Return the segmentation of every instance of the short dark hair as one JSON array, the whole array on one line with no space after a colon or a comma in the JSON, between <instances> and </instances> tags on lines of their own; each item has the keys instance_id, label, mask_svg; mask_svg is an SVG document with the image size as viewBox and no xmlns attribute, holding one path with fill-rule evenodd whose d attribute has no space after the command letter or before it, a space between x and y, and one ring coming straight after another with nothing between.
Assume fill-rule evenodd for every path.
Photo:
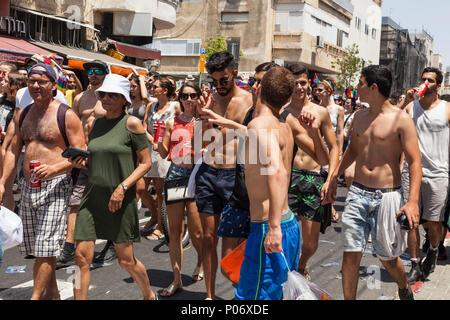
<instances>
[{"instance_id":1,"label":"short dark hair","mask_svg":"<svg viewBox=\"0 0 450 320\"><path fill-rule=\"evenodd\" d=\"M267 72L268 71L272 68L278 66L280 66L274 62L266 62L259 65L255 68L255 73L263 72Z\"/></svg>"},{"instance_id":2,"label":"short dark hair","mask_svg":"<svg viewBox=\"0 0 450 320\"><path fill-rule=\"evenodd\" d=\"M441 85L443 81L443 75L442 71L436 68L430 67L426 67L422 73L421 77L422 76L426 73L435 73L436 75L436 80L438 85Z\"/></svg>"},{"instance_id":3,"label":"short dark hair","mask_svg":"<svg viewBox=\"0 0 450 320\"><path fill-rule=\"evenodd\" d=\"M231 71L232 71L236 68L235 63L234 56L230 53L226 51L215 53L208 59L208 60L206 64L206 68L209 74L211 74L218 71L222 71L226 69L227 68Z\"/></svg>"},{"instance_id":4,"label":"short dark hair","mask_svg":"<svg viewBox=\"0 0 450 320\"><path fill-rule=\"evenodd\" d=\"M287 69L282 67L274 67L269 70L264 76L261 83L261 102L265 103L274 108L279 110L288 102L293 93L295 85L294 77L291 72Z\"/></svg>"},{"instance_id":5,"label":"short dark hair","mask_svg":"<svg viewBox=\"0 0 450 320\"><path fill-rule=\"evenodd\" d=\"M302 65L298 63L294 63L289 65L286 67L289 71L291 71L293 75L298 76L304 74L309 75L309 72L307 68Z\"/></svg>"},{"instance_id":6,"label":"short dark hair","mask_svg":"<svg viewBox=\"0 0 450 320\"><path fill-rule=\"evenodd\" d=\"M390 96L392 85L393 79L391 71L385 66L377 65L370 65L370 66L363 68L361 74L366 80L368 86L372 86L374 83L377 84L380 94L387 98Z\"/></svg>"}]
</instances>

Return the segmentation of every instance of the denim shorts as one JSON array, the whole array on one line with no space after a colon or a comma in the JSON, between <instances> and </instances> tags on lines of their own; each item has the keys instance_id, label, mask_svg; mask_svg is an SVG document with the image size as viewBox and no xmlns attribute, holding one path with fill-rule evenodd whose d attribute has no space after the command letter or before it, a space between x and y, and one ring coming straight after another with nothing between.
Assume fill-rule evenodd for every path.
<instances>
[{"instance_id":1,"label":"denim shorts","mask_svg":"<svg viewBox=\"0 0 450 320\"><path fill-rule=\"evenodd\" d=\"M181 167L173 163L171 163L165 179L167 180L171 180L179 178L182 178L190 176L193 170L192 168L187 168Z\"/></svg>"},{"instance_id":2,"label":"denim shorts","mask_svg":"<svg viewBox=\"0 0 450 320\"><path fill-rule=\"evenodd\" d=\"M378 213L383 197L383 193L379 191L375 192L367 191L352 185L348 193L346 201L345 209L342 216L343 234L344 239L343 240L344 252L364 252L368 242L369 234L371 235L374 252L380 259L387 260L389 256L377 241L377 233Z\"/></svg>"}]
</instances>

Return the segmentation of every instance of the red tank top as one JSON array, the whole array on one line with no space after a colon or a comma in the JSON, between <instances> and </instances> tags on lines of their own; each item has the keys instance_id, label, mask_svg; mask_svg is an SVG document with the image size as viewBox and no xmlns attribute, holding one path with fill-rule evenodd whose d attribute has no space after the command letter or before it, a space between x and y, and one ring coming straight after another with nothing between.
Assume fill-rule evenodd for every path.
<instances>
[{"instance_id":1,"label":"red tank top","mask_svg":"<svg viewBox=\"0 0 450 320\"><path fill-rule=\"evenodd\" d=\"M177 115L174 119L174 126L171 134L170 145L169 149L168 162L175 158L190 156L194 156L193 145L192 147L195 122L193 121L189 122L185 122L181 120Z\"/></svg>"}]
</instances>

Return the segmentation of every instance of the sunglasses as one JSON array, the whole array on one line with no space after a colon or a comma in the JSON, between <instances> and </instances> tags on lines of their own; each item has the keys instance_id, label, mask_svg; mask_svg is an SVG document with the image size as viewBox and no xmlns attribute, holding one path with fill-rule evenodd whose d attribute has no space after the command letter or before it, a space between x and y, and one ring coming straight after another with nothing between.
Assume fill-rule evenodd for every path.
<instances>
[{"instance_id":1,"label":"sunglasses","mask_svg":"<svg viewBox=\"0 0 450 320\"><path fill-rule=\"evenodd\" d=\"M87 71L88 75L91 75L95 73L95 75L104 75L107 73L103 70L97 69L90 69Z\"/></svg>"},{"instance_id":2,"label":"sunglasses","mask_svg":"<svg viewBox=\"0 0 450 320\"><path fill-rule=\"evenodd\" d=\"M214 87L218 87L219 84L223 87L228 85L231 79L230 78L230 77L226 78L221 78L220 80L216 80L212 78L210 79L212 79L212 83Z\"/></svg>"},{"instance_id":3,"label":"sunglasses","mask_svg":"<svg viewBox=\"0 0 450 320\"><path fill-rule=\"evenodd\" d=\"M186 93L182 93L180 96L181 99L184 100L188 100L190 98L193 100L198 98L198 95L195 93L188 94Z\"/></svg>"},{"instance_id":4,"label":"sunglasses","mask_svg":"<svg viewBox=\"0 0 450 320\"><path fill-rule=\"evenodd\" d=\"M256 82L257 87L258 86L259 86L262 80L257 80L253 77L250 77L248 81L248 83L249 87L253 87Z\"/></svg>"},{"instance_id":5,"label":"sunglasses","mask_svg":"<svg viewBox=\"0 0 450 320\"><path fill-rule=\"evenodd\" d=\"M121 95L119 93L115 93L109 92L98 91L97 93L99 98L102 99L104 99L106 95L110 98L113 99L119 99L117 98Z\"/></svg>"},{"instance_id":6,"label":"sunglasses","mask_svg":"<svg viewBox=\"0 0 450 320\"><path fill-rule=\"evenodd\" d=\"M36 78L36 80L32 79L28 79L27 82L27 84L32 86L33 85L37 82L40 87L41 85L41 87L46 85L48 83L52 81L41 79L37 80Z\"/></svg>"}]
</instances>

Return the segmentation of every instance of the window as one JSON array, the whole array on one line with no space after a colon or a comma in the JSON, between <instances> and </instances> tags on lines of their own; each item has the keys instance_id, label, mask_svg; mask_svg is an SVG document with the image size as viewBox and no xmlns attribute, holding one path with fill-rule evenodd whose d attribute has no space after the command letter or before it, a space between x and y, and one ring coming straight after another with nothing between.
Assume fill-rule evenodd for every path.
<instances>
[{"instance_id":1,"label":"window","mask_svg":"<svg viewBox=\"0 0 450 320\"><path fill-rule=\"evenodd\" d=\"M160 50L163 56L199 56L200 53L201 39L154 39L152 44L148 45L151 49Z\"/></svg>"},{"instance_id":2,"label":"window","mask_svg":"<svg viewBox=\"0 0 450 320\"><path fill-rule=\"evenodd\" d=\"M249 13L247 12L222 12L221 17L221 22L248 22L249 17Z\"/></svg>"},{"instance_id":3,"label":"window","mask_svg":"<svg viewBox=\"0 0 450 320\"><path fill-rule=\"evenodd\" d=\"M357 30L360 30L361 28L361 19L357 17L355 19L355 26Z\"/></svg>"},{"instance_id":4,"label":"window","mask_svg":"<svg viewBox=\"0 0 450 320\"><path fill-rule=\"evenodd\" d=\"M369 35L369 27L366 23L365 25L365 34L368 35Z\"/></svg>"},{"instance_id":5,"label":"window","mask_svg":"<svg viewBox=\"0 0 450 320\"><path fill-rule=\"evenodd\" d=\"M300 11L277 11L276 14L275 31L288 32L288 31L293 32L298 32L302 31L303 28L302 23L302 12Z\"/></svg>"},{"instance_id":6,"label":"window","mask_svg":"<svg viewBox=\"0 0 450 320\"><path fill-rule=\"evenodd\" d=\"M348 38L349 34L342 30L337 29L337 40L336 45L340 47L343 47L344 45L344 38Z\"/></svg>"},{"instance_id":7,"label":"window","mask_svg":"<svg viewBox=\"0 0 450 320\"><path fill-rule=\"evenodd\" d=\"M372 38L375 39L376 39L377 34L376 30L377 31L374 27L372 30Z\"/></svg>"}]
</instances>

